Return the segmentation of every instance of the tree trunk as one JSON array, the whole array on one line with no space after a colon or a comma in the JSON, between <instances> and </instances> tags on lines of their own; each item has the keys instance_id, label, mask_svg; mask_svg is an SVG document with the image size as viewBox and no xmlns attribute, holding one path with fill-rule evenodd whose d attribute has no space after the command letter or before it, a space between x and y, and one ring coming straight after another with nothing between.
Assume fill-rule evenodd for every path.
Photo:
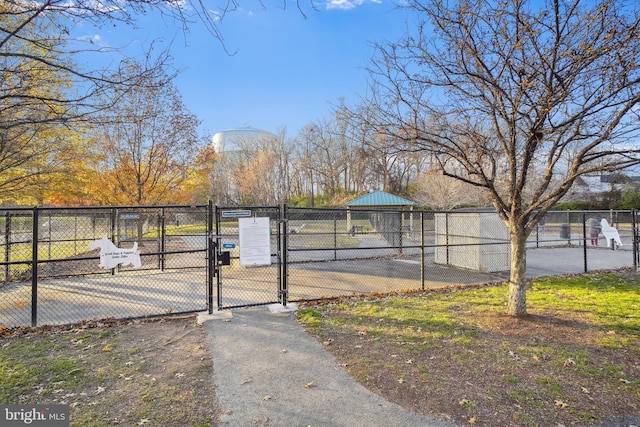
<instances>
[{"instance_id":1,"label":"tree trunk","mask_svg":"<svg viewBox=\"0 0 640 427\"><path fill-rule=\"evenodd\" d=\"M527 316L526 293L527 284L526 275L526 244L527 236L523 233L511 231L511 264L508 301L507 308L507 314L519 317Z\"/></svg>"}]
</instances>

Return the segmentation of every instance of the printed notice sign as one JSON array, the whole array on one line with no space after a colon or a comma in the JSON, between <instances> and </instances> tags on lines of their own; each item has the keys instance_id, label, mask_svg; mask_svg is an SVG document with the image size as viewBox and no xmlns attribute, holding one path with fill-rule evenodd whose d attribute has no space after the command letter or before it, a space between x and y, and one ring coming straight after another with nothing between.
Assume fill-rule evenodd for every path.
<instances>
[{"instance_id":1,"label":"printed notice sign","mask_svg":"<svg viewBox=\"0 0 640 427\"><path fill-rule=\"evenodd\" d=\"M253 218L239 218L240 264L244 266L269 265L271 261L270 234L269 217L255 217Z\"/></svg>"}]
</instances>

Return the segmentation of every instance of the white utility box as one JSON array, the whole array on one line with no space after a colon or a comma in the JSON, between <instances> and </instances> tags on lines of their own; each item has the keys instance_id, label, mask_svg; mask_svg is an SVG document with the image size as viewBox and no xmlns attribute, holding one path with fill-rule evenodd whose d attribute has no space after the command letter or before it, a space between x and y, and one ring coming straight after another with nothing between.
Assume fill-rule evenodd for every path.
<instances>
[{"instance_id":1,"label":"white utility box","mask_svg":"<svg viewBox=\"0 0 640 427\"><path fill-rule=\"evenodd\" d=\"M510 238L508 229L496 213L488 212L448 212L448 213L435 213L435 263L448 265L485 272L510 271Z\"/></svg>"}]
</instances>

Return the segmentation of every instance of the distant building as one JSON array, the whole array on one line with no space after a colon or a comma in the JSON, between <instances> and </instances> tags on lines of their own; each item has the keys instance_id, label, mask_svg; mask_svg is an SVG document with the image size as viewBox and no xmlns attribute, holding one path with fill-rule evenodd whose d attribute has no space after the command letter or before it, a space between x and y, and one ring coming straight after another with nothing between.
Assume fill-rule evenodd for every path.
<instances>
[{"instance_id":1,"label":"distant building","mask_svg":"<svg viewBox=\"0 0 640 427\"><path fill-rule=\"evenodd\" d=\"M627 175L623 173L614 174L610 173L594 173L581 176L577 179L572 187L565 197L563 197L563 201L586 201L597 200L605 193L614 189L623 190L626 188L630 188L640 183L640 177L636 175Z\"/></svg>"}]
</instances>

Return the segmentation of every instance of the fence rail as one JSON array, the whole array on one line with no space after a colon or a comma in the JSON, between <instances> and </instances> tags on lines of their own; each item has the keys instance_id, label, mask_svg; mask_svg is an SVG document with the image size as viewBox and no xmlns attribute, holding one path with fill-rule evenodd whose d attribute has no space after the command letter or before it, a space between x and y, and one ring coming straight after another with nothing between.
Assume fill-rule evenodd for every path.
<instances>
[{"instance_id":1,"label":"fence rail","mask_svg":"<svg viewBox=\"0 0 640 427\"><path fill-rule=\"evenodd\" d=\"M218 207L209 204L193 206L148 206L49 208L4 208L0 213L0 327L73 323L90 319L143 317L245 306L315 299L362 293L508 280L510 264L510 243L508 231L495 213L484 211L451 212L377 209L326 209L279 206ZM604 269L638 268L637 211L551 211L527 240L528 271L531 276L583 272ZM247 214L271 219L271 265L248 267L240 265L238 217ZM141 267L121 266L109 269L99 268L100 253L89 248L89 243L105 236L120 248L131 248L135 243L140 254ZM593 242L588 229L593 219L604 220L618 232L622 246L611 242L601 234ZM228 266L221 263L225 251L229 257Z\"/></svg>"}]
</instances>

